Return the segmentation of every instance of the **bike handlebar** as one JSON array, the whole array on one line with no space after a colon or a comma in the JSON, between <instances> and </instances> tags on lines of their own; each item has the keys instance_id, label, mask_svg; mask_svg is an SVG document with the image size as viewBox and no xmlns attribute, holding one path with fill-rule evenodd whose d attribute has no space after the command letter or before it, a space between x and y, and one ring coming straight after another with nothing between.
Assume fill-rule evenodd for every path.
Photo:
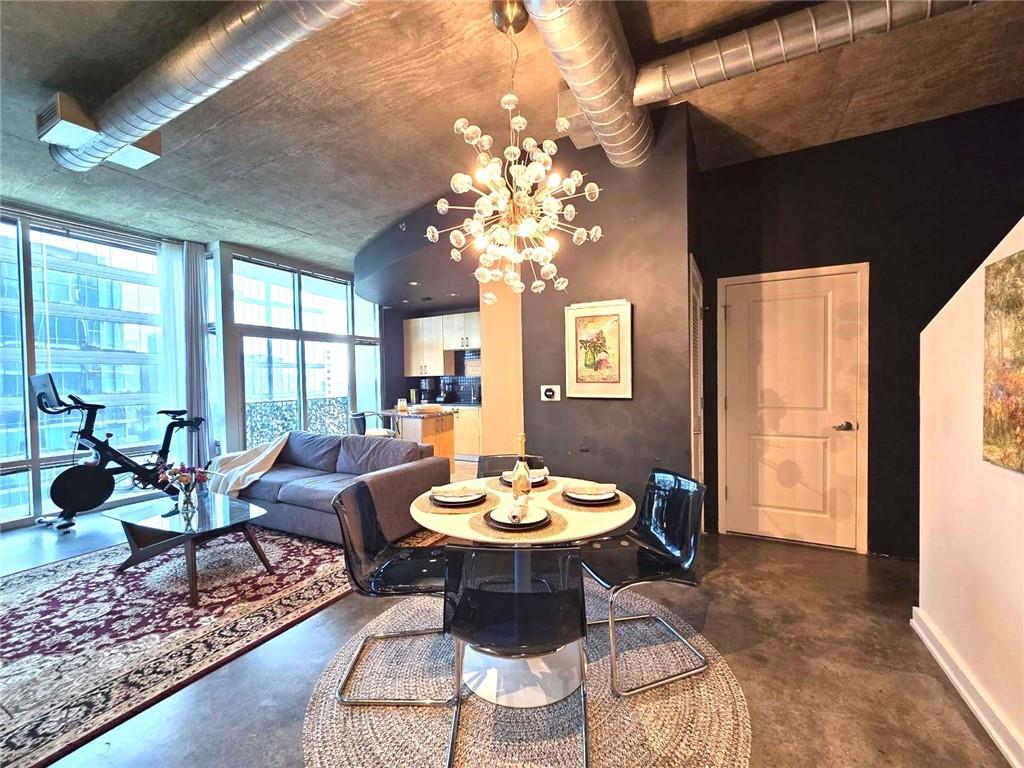
<instances>
[{"instance_id":1,"label":"bike handlebar","mask_svg":"<svg viewBox=\"0 0 1024 768\"><path fill-rule=\"evenodd\" d=\"M82 400L73 394L69 394L68 397L74 404L74 408L85 410L98 410L103 409L107 406L89 403Z\"/></svg>"},{"instance_id":2,"label":"bike handlebar","mask_svg":"<svg viewBox=\"0 0 1024 768\"><path fill-rule=\"evenodd\" d=\"M75 409L75 406L71 405L64 405L60 407L52 407L47 404L47 398L44 393L38 393L36 399L37 407L42 411L48 414L57 415Z\"/></svg>"}]
</instances>

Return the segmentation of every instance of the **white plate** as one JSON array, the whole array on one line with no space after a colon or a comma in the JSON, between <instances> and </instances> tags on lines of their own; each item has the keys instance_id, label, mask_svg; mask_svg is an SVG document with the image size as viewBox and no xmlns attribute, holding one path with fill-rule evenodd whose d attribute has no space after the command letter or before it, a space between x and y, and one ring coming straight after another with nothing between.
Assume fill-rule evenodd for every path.
<instances>
[{"instance_id":1,"label":"white plate","mask_svg":"<svg viewBox=\"0 0 1024 768\"><path fill-rule=\"evenodd\" d=\"M534 506L527 508L526 514L517 523L513 523L508 516L510 510L492 513L492 518L498 521L511 524L526 525L540 522L548 517L548 513L545 509Z\"/></svg>"},{"instance_id":2,"label":"white plate","mask_svg":"<svg viewBox=\"0 0 1024 768\"><path fill-rule=\"evenodd\" d=\"M531 470L530 475L531 484L534 485L542 484L547 478L547 474L542 470ZM502 474L502 480L510 483L512 480L513 471L504 471Z\"/></svg>"},{"instance_id":3,"label":"white plate","mask_svg":"<svg viewBox=\"0 0 1024 768\"><path fill-rule=\"evenodd\" d=\"M566 489L565 494L570 497L585 502L592 502L605 501L613 499L615 495L615 491L610 492L593 494L589 493L584 493L567 490Z\"/></svg>"},{"instance_id":4,"label":"white plate","mask_svg":"<svg viewBox=\"0 0 1024 768\"><path fill-rule=\"evenodd\" d=\"M438 501L443 503L462 504L467 504L481 500L487 495L483 492L479 492L464 496L457 496L434 494L433 498Z\"/></svg>"}]
</instances>

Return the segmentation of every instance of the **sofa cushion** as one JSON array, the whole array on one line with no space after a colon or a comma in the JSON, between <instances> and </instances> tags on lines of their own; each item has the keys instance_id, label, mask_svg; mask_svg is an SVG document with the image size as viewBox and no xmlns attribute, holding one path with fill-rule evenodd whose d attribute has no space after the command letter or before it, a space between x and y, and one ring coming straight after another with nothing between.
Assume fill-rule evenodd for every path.
<instances>
[{"instance_id":1,"label":"sofa cushion","mask_svg":"<svg viewBox=\"0 0 1024 768\"><path fill-rule=\"evenodd\" d=\"M278 500L278 494L282 486L289 482L327 474L320 470L278 462L255 482L248 486L240 492L240 496L253 499L273 502Z\"/></svg>"},{"instance_id":2,"label":"sofa cushion","mask_svg":"<svg viewBox=\"0 0 1024 768\"><path fill-rule=\"evenodd\" d=\"M417 460L420 456L420 448L416 442L391 438L352 435L340 438L340 449L337 459L336 472L362 474Z\"/></svg>"},{"instance_id":3,"label":"sofa cushion","mask_svg":"<svg viewBox=\"0 0 1024 768\"><path fill-rule=\"evenodd\" d=\"M278 500L283 503L314 509L328 513L333 513L332 501L339 492L356 481L359 476L349 473L329 473L306 478L294 480L285 484L279 491Z\"/></svg>"},{"instance_id":4,"label":"sofa cushion","mask_svg":"<svg viewBox=\"0 0 1024 768\"><path fill-rule=\"evenodd\" d=\"M333 472L338 459L339 443L339 437L334 435L326 435L297 431L292 431L276 462L312 468L325 472Z\"/></svg>"}]
</instances>

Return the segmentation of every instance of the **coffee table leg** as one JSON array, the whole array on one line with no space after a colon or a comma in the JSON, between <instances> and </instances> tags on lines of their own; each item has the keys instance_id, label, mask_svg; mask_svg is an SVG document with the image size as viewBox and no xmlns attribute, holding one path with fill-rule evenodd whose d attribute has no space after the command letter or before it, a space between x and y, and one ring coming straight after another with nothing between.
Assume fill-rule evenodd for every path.
<instances>
[{"instance_id":1,"label":"coffee table leg","mask_svg":"<svg viewBox=\"0 0 1024 768\"><path fill-rule=\"evenodd\" d=\"M250 525L243 526L243 532L247 540L268 573L273 573L273 569L269 561L257 540Z\"/></svg>"},{"instance_id":2,"label":"coffee table leg","mask_svg":"<svg viewBox=\"0 0 1024 768\"><path fill-rule=\"evenodd\" d=\"M184 542L188 578L189 594L189 602L192 607L196 607L198 603L197 567L196 562L196 545L194 539L189 539Z\"/></svg>"}]
</instances>

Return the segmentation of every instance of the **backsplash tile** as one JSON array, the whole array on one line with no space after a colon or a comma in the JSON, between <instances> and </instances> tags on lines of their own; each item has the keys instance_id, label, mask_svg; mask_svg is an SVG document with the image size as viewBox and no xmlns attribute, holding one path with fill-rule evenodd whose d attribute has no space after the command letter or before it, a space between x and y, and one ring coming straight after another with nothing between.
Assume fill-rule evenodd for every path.
<instances>
[{"instance_id":1,"label":"backsplash tile","mask_svg":"<svg viewBox=\"0 0 1024 768\"><path fill-rule=\"evenodd\" d=\"M477 376L456 375L439 377L442 391L449 386L453 386L459 397L459 402L468 403L477 403L482 400L481 391L481 378ZM468 350L461 354L462 360L457 362L457 369L472 368L473 361L480 361L480 350Z\"/></svg>"}]
</instances>

